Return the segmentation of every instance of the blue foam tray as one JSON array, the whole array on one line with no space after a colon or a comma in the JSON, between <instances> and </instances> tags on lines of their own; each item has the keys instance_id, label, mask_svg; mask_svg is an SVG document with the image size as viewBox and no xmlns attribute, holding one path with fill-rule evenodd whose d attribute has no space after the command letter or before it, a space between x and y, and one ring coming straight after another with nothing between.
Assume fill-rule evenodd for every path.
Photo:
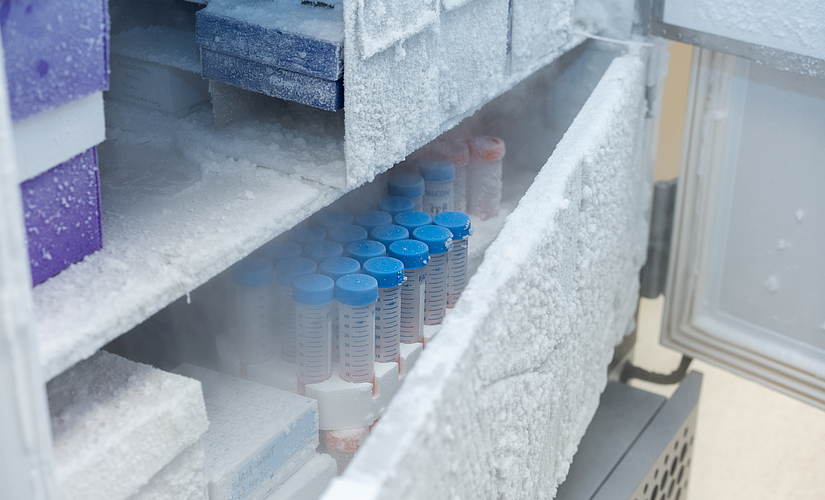
<instances>
[{"instance_id":1,"label":"blue foam tray","mask_svg":"<svg viewBox=\"0 0 825 500\"><path fill-rule=\"evenodd\" d=\"M333 111L343 108L343 79L329 80L282 69L241 58L205 49L201 49L202 76L207 79L216 80L233 86L279 98L296 102L327 110Z\"/></svg>"},{"instance_id":2,"label":"blue foam tray","mask_svg":"<svg viewBox=\"0 0 825 500\"><path fill-rule=\"evenodd\" d=\"M336 42L315 38L299 32L293 33L267 27L213 13L207 8L196 13L196 29L198 45L203 49L228 55L265 65L332 81L339 80L343 74L343 59L342 42Z\"/></svg>"}]
</instances>

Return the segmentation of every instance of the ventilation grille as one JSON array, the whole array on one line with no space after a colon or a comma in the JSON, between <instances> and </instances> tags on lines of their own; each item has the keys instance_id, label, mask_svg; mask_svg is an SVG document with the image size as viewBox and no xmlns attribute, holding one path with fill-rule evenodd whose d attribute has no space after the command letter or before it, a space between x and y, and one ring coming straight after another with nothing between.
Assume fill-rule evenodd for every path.
<instances>
[{"instance_id":1,"label":"ventilation grille","mask_svg":"<svg viewBox=\"0 0 825 500\"><path fill-rule=\"evenodd\" d=\"M664 449L630 499L635 500L685 500L687 496L697 416L697 408L695 407L679 430Z\"/></svg>"}]
</instances>

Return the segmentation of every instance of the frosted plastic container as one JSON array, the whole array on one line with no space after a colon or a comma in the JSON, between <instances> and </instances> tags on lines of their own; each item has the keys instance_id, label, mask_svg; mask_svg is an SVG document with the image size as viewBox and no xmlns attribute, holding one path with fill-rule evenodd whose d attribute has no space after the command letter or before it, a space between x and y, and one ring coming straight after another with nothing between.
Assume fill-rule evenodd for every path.
<instances>
[{"instance_id":1,"label":"frosted plastic container","mask_svg":"<svg viewBox=\"0 0 825 500\"><path fill-rule=\"evenodd\" d=\"M375 307L378 296L378 284L374 277L363 274L352 274L340 278L336 281L335 294L339 307L340 353L339 374L342 380L358 383L372 383L374 378L375 322Z\"/></svg>"},{"instance_id":2,"label":"frosted plastic container","mask_svg":"<svg viewBox=\"0 0 825 500\"><path fill-rule=\"evenodd\" d=\"M343 256L343 246L338 242L324 240L309 243L303 248L304 256L314 261L318 264L327 259L330 258Z\"/></svg>"},{"instance_id":3,"label":"frosted plastic container","mask_svg":"<svg viewBox=\"0 0 825 500\"><path fill-rule=\"evenodd\" d=\"M430 259L426 279L424 326L440 325L446 313L447 293L447 276L449 264L449 253L452 247L452 235L449 229L439 226L432 225L421 227L413 231L413 238L426 244L429 250Z\"/></svg>"},{"instance_id":4,"label":"frosted plastic container","mask_svg":"<svg viewBox=\"0 0 825 500\"><path fill-rule=\"evenodd\" d=\"M235 286L236 308L236 328L231 337L242 363L249 364L261 363L271 358L276 350L277 342L274 328L273 299L273 265L268 259L251 257L241 261L232 268L232 275Z\"/></svg>"},{"instance_id":5,"label":"frosted plastic container","mask_svg":"<svg viewBox=\"0 0 825 500\"><path fill-rule=\"evenodd\" d=\"M424 178L425 184L425 193L423 199L423 211L431 216L434 216L439 213L454 210L454 190L455 168L452 163L443 161L423 162L419 167L419 173Z\"/></svg>"},{"instance_id":6,"label":"frosted plastic container","mask_svg":"<svg viewBox=\"0 0 825 500\"><path fill-rule=\"evenodd\" d=\"M367 230L368 234L374 227L385 224L392 224L392 216L385 212L381 211L368 211L357 215L354 220L354 224L362 227Z\"/></svg>"},{"instance_id":7,"label":"frosted plastic container","mask_svg":"<svg viewBox=\"0 0 825 500\"><path fill-rule=\"evenodd\" d=\"M380 257L367 260L363 266L363 273L375 278L378 283L378 299L376 304L375 321L375 362L398 362L400 355L399 347L400 337L400 309L401 305L400 288L404 280L404 266L400 260L388 257Z\"/></svg>"},{"instance_id":8,"label":"frosted plastic container","mask_svg":"<svg viewBox=\"0 0 825 500\"><path fill-rule=\"evenodd\" d=\"M424 180L420 175L410 173L394 174L389 178L387 191L389 196L398 196L407 198L411 200L416 211L421 211L423 208L423 197L425 189Z\"/></svg>"},{"instance_id":9,"label":"frosted plastic container","mask_svg":"<svg viewBox=\"0 0 825 500\"><path fill-rule=\"evenodd\" d=\"M345 248L351 243L368 239L368 231L363 227L356 225L348 225L332 229L329 233L329 240L339 243Z\"/></svg>"},{"instance_id":10,"label":"frosted plastic container","mask_svg":"<svg viewBox=\"0 0 825 500\"><path fill-rule=\"evenodd\" d=\"M387 249L385 245L379 242L370 240L365 240L349 244L346 249L346 255L358 261L362 265L367 260L371 258L382 257L386 256Z\"/></svg>"},{"instance_id":11,"label":"frosted plastic container","mask_svg":"<svg viewBox=\"0 0 825 500\"><path fill-rule=\"evenodd\" d=\"M386 224L373 228L370 232L371 239L382 243L386 248L395 241L405 240L410 238L409 231L405 228L401 226L392 224Z\"/></svg>"},{"instance_id":12,"label":"frosted plastic container","mask_svg":"<svg viewBox=\"0 0 825 500\"><path fill-rule=\"evenodd\" d=\"M322 241L326 239L326 231L322 228L318 226L302 224L293 228L289 233L289 236L291 240L302 245L317 241Z\"/></svg>"},{"instance_id":13,"label":"frosted plastic container","mask_svg":"<svg viewBox=\"0 0 825 500\"><path fill-rule=\"evenodd\" d=\"M393 218L398 214L416 210L414 204L411 199L399 196L390 196L379 201L378 206L379 211L383 211L389 213Z\"/></svg>"},{"instance_id":14,"label":"frosted plastic container","mask_svg":"<svg viewBox=\"0 0 825 500\"><path fill-rule=\"evenodd\" d=\"M348 212L339 210L325 210L315 215L315 224L325 230L329 233L332 229L343 226L351 225L353 221L353 217Z\"/></svg>"},{"instance_id":15,"label":"frosted plastic container","mask_svg":"<svg viewBox=\"0 0 825 500\"><path fill-rule=\"evenodd\" d=\"M296 335L296 312L292 292L295 278L308 274L315 274L317 267L316 263L309 259L300 257L285 259L278 263L276 273L278 301L280 306L279 315L280 334L282 347L281 354L282 359L293 362L297 360Z\"/></svg>"},{"instance_id":16,"label":"frosted plastic container","mask_svg":"<svg viewBox=\"0 0 825 500\"><path fill-rule=\"evenodd\" d=\"M468 256L468 240L472 233L472 226L469 216L460 212L447 212L437 215L434 219L434 224L449 229L452 235L452 247L449 253L449 263L447 281L447 308L453 308L467 284L468 276L467 262Z\"/></svg>"},{"instance_id":17,"label":"frosted plastic container","mask_svg":"<svg viewBox=\"0 0 825 500\"><path fill-rule=\"evenodd\" d=\"M502 162L505 152L505 143L499 138L490 136L472 137L469 143L471 160L467 168L467 212L484 220L497 216L500 208L502 192Z\"/></svg>"},{"instance_id":18,"label":"frosted plastic container","mask_svg":"<svg viewBox=\"0 0 825 500\"><path fill-rule=\"evenodd\" d=\"M469 146L465 143L457 140L443 140L435 142L427 149L426 154L431 160L442 161L447 161L454 164L455 168L454 193L454 208L451 210L463 212L466 210L467 196L467 166L470 160Z\"/></svg>"},{"instance_id":19,"label":"frosted plastic container","mask_svg":"<svg viewBox=\"0 0 825 500\"><path fill-rule=\"evenodd\" d=\"M410 233L416 229L416 228L432 224L432 218L429 214L419 211L414 211L412 212L406 212L399 214L394 217L395 223L407 229Z\"/></svg>"},{"instance_id":20,"label":"frosted plastic container","mask_svg":"<svg viewBox=\"0 0 825 500\"><path fill-rule=\"evenodd\" d=\"M293 286L293 295L296 305L297 362L298 366L297 373L299 387L309 384L322 382L331 376L332 350L331 319L334 294L334 281L328 276L317 274L308 274L295 278Z\"/></svg>"},{"instance_id":21,"label":"frosted plastic container","mask_svg":"<svg viewBox=\"0 0 825 500\"><path fill-rule=\"evenodd\" d=\"M408 343L423 342L424 306L426 287L427 268L429 260L429 250L427 245L419 241L411 240L404 240L392 243L387 252L389 257L400 260L404 267L405 280L401 287L401 314L400 337L402 343Z\"/></svg>"},{"instance_id":22,"label":"frosted plastic container","mask_svg":"<svg viewBox=\"0 0 825 500\"><path fill-rule=\"evenodd\" d=\"M324 260L319 266L318 272L329 277L334 281L341 277L350 274L358 274L361 270L361 263L355 259L344 257L338 257ZM338 304L337 300L333 300L332 305L332 322L331 326L332 344L332 362L338 362L340 357Z\"/></svg>"}]
</instances>

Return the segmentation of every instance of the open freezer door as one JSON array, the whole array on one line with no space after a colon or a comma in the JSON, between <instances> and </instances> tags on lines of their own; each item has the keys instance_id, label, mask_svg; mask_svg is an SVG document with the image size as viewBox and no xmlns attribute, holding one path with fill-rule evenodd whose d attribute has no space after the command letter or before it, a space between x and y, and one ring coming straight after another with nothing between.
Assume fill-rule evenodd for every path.
<instances>
[{"instance_id":1,"label":"open freezer door","mask_svg":"<svg viewBox=\"0 0 825 500\"><path fill-rule=\"evenodd\" d=\"M825 75L825 39L822 35L822 27L825 23L825 4L817 0L800 0L793 2L782 0L758 0L746 2L739 0L651 0L651 34L677 41L766 63L779 68L812 75Z\"/></svg>"},{"instance_id":2,"label":"open freezer door","mask_svg":"<svg viewBox=\"0 0 825 500\"><path fill-rule=\"evenodd\" d=\"M694 51L693 70L668 276L662 343L825 409L825 196L825 80L820 76L805 75L705 49Z\"/></svg>"}]
</instances>

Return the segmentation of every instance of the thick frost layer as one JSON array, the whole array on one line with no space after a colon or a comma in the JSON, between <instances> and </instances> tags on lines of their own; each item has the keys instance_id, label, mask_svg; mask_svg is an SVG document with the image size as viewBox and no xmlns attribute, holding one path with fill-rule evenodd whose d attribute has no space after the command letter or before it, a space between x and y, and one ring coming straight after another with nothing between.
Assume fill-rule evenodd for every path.
<instances>
[{"instance_id":1,"label":"thick frost layer","mask_svg":"<svg viewBox=\"0 0 825 500\"><path fill-rule=\"evenodd\" d=\"M204 454L202 445L200 441L184 451L168 464L134 495L128 500L203 500L207 499L206 483L204 472Z\"/></svg>"},{"instance_id":2,"label":"thick frost layer","mask_svg":"<svg viewBox=\"0 0 825 500\"><path fill-rule=\"evenodd\" d=\"M615 60L559 146L507 222L436 339L432 343L343 477L333 483L325 498L551 498L565 476L577 446L597 406L614 346L622 339L632 321L638 289L638 272L644 259L645 213L650 184L643 180L639 148L645 105L645 55L634 53Z\"/></svg>"},{"instance_id":3,"label":"thick frost layer","mask_svg":"<svg viewBox=\"0 0 825 500\"><path fill-rule=\"evenodd\" d=\"M344 37L342 19L341 8L329 9L309 6L295 0L271 0L264 2L257 0L211 0L208 4L207 11L212 14L223 16L258 25L271 29L291 33L297 32L317 38L334 42L342 42Z\"/></svg>"},{"instance_id":4,"label":"thick frost layer","mask_svg":"<svg viewBox=\"0 0 825 500\"><path fill-rule=\"evenodd\" d=\"M540 0L514 0L512 23L509 16L510 4L507 0L418 0L410 2L396 2L384 0L355 0L344 3L345 59L346 150L348 185L353 188L369 180L457 123L485 103L504 92L581 41L571 35L573 2L569 0L548 4Z\"/></svg>"}]
</instances>

